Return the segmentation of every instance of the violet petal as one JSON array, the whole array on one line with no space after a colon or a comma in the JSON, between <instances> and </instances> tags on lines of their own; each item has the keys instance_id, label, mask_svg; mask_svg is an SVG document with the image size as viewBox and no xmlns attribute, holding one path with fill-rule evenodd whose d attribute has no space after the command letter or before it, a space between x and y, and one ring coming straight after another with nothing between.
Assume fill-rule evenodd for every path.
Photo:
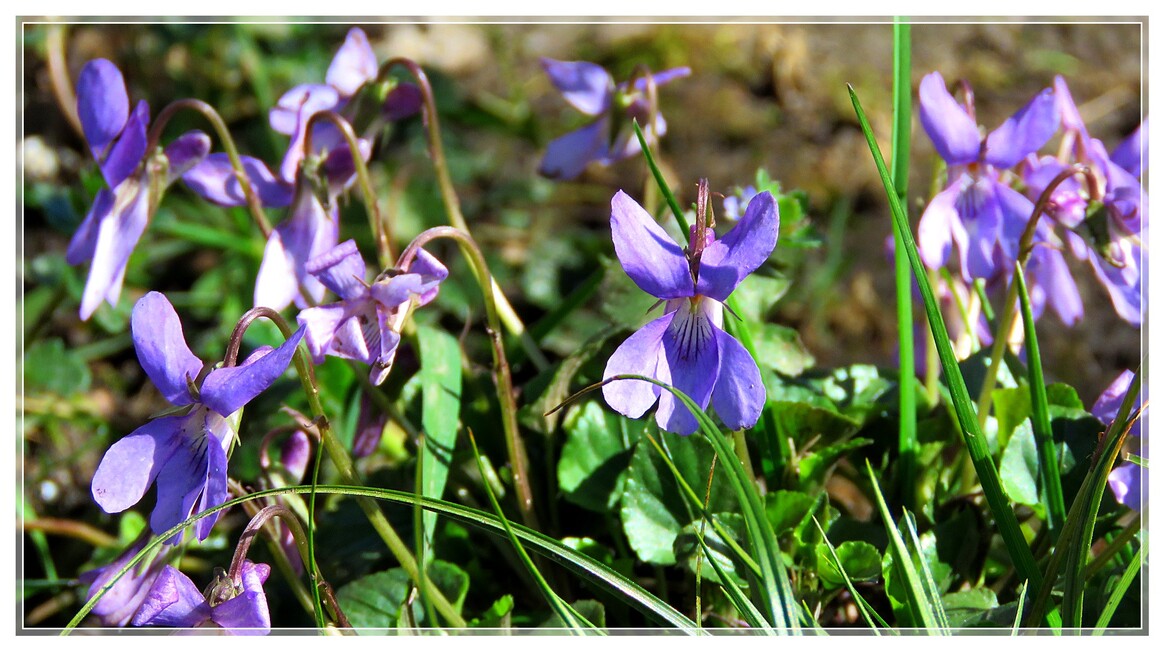
<instances>
[{"instance_id":1,"label":"violet petal","mask_svg":"<svg viewBox=\"0 0 1165 652\"><path fill-rule=\"evenodd\" d=\"M612 211L610 221L615 252L623 268L635 284L646 292L660 299L670 299L693 296L695 288L683 250L643 208L620 189L612 199Z\"/></svg>"},{"instance_id":2,"label":"violet petal","mask_svg":"<svg viewBox=\"0 0 1165 652\"><path fill-rule=\"evenodd\" d=\"M178 315L166 297L160 293L153 291L144 296L135 304L131 317L131 333L140 364L165 398L174 405L186 405L195 402L188 389L188 381L196 380L204 364L188 349Z\"/></svg>"},{"instance_id":3,"label":"violet petal","mask_svg":"<svg viewBox=\"0 0 1165 652\"><path fill-rule=\"evenodd\" d=\"M964 164L976 161L979 157L980 140L978 128L975 122L949 92L940 72L932 72L924 77L919 86L920 120L924 129L930 138L940 156L950 165Z\"/></svg>"},{"instance_id":4,"label":"violet petal","mask_svg":"<svg viewBox=\"0 0 1165 652\"><path fill-rule=\"evenodd\" d=\"M105 59L96 59L87 63L78 77L76 93L77 97L77 109L83 132L95 159L102 160L102 155L111 142L120 134L129 116L129 101L123 76L115 64Z\"/></svg>"},{"instance_id":5,"label":"violet petal","mask_svg":"<svg viewBox=\"0 0 1165 652\"><path fill-rule=\"evenodd\" d=\"M723 302L747 275L754 271L767 260L776 244L779 227L779 217L776 203L771 194L767 191L755 196L749 203L743 217L722 239L715 241L704 249L701 257L696 288L697 293Z\"/></svg>"}]
</instances>

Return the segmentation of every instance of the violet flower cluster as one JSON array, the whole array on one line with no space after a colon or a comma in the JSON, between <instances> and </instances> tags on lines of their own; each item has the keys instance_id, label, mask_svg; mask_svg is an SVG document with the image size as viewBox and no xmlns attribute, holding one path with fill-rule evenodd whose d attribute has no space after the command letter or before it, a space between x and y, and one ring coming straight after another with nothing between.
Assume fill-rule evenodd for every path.
<instances>
[{"instance_id":1,"label":"violet flower cluster","mask_svg":"<svg viewBox=\"0 0 1165 652\"><path fill-rule=\"evenodd\" d=\"M89 275L83 293L80 309L81 318L87 320L103 301L116 306L123 285L126 263L149 222L151 209L160 199L160 192L205 158L210 148L210 139L200 131L187 132L169 144L155 160L148 150L149 108L147 101L141 100L131 112L124 78L118 68L106 59L89 61L77 81L77 110L86 142L99 166L106 186L98 191L92 206L70 242L65 257L71 266L91 260Z\"/></svg>"},{"instance_id":2,"label":"violet flower cluster","mask_svg":"<svg viewBox=\"0 0 1165 652\"><path fill-rule=\"evenodd\" d=\"M118 513L138 503L157 480L157 501L149 522L154 533L162 534L194 514L225 502L227 495L227 454L233 442L234 430L227 419L273 383L285 371L304 333L302 328L278 348L260 347L238 366L209 369L188 349L177 314L164 295L152 291L137 302L131 317L131 332L139 360L148 377L175 408L144 425L113 445L101 460L91 483L94 500L108 513ZM198 521L194 526L198 540L207 538L221 511ZM166 542L175 545L182 539L181 531Z\"/></svg>"},{"instance_id":3,"label":"violet flower cluster","mask_svg":"<svg viewBox=\"0 0 1165 652\"><path fill-rule=\"evenodd\" d=\"M611 226L615 252L625 271L635 284L665 304L664 315L646 324L618 347L605 366L604 380L626 373L646 376L671 385L686 394L703 409L711 403L723 423L732 430L754 426L767 397L757 364L741 343L723 330L723 303L742 280L766 261L776 245L779 223L778 207L770 192L759 193L749 203L741 220L720 240L708 226L692 226L688 251L678 246L638 203L621 191L612 198ZM661 429L685 436L698 428L695 416L674 395L654 384L637 380L616 380L603 386L604 398L613 409L633 419L641 416L658 401L656 420Z\"/></svg>"},{"instance_id":4,"label":"violet flower cluster","mask_svg":"<svg viewBox=\"0 0 1165 652\"><path fill-rule=\"evenodd\" d=\"M404 317L413 305L424 305L436 298L439 283L447 277L448 271L437 259L421 249L409 267L392 276L381 276L369 284L365 282L366 268L354 242L349 240L309 262L307 268L310 273L340 298L338 302L306 309L299 313L297 320L306 331L306 341L316 363L321 363L327 355L360 361L370 366L369 381L375 385L382 384L391 368L400 339L399 331Z\"/></svg>"},{"instance_id":5,"label":"violet flower cluster","mask_svg":"<svg viewBox=\"0 0 1165 652\"><path fill-rule=\"evenodd\" d=\"M1062 252L1070 250L1077 259L1088 260L1111 297L1116 312L1128 322L1140 325L1141 242L1148 199L1130 169L1139 172L1144 129L1118 149L1127 169L1110 160L1100 141L1090 139L1062 78L1057 78L1054 87L1044 90L984 138L980 134L970 102L962 106L948 90L940 72L925 76L919 88L921 123L948 169L947 186L931 200L919 222L918 239L921 259L932 269L945 265L953 249L958 249L963 280L986 279L989 285L1001 285L1009 279L1019 251L1021 237L1035 209L1034 202L1057 176L1076 162L1087 163L1100 182L1104 215L1102 252L1088 246L1081 234L1088 208L1087 188L1075 175L1057 185L1036 226L1028 273L1033 312L1037 318L1048 306L1068 326L1081 320L1084 305ZM1058 156L1040 156L1040 149L1060 130L1065 136Z\"/></svg>"},{"instance_id":6,"label":"violet flower cluster","mask_svg":"<svg viewBox=\"0 0 1165 652\"><path fill-rule=\"evenodd\" d=\"M567 62L543 58L542 65L551 82L569 104L593 119L582 127L550 142L539 168L541 175L560 180L569 180L578 177L591 162L607 165L640 154L640 146L630 126L630 120L637 120L643 129L646 142L650 146L667 131L667 123L656 109L654 124L651 129L646 128L653 110L646 95L647 80L639 77L630 85L626 82L616 85L611 75L599 65L582 61ZM680 66L651 76L655 86L660 86L690 74L690 68Z\"/></svg>"},{"instance_id":7,"label":"violet flower cluster","mask_svg":"<svg viewBox=\"0 0 1165 652\"><path fill-rule=\"evenodd\" d=\"M1127 460L1113 468L1108 477L1108 484L1118 502L1137 511L1142 511L1143 499L1148 494L1148 476L1143 466L1131 460ZM1100 395L1090 411L1107 426L1115 420L1133 378L1133 372L1124 370ZM1148 443L1142 434L1141 423L1147 410L1130 427L1125 449L1139 457L1148 459ZM1145 389L1142 385L1142 393L1132 405L1133 414L1143 406Z\"/></svg>"}]
</instances>

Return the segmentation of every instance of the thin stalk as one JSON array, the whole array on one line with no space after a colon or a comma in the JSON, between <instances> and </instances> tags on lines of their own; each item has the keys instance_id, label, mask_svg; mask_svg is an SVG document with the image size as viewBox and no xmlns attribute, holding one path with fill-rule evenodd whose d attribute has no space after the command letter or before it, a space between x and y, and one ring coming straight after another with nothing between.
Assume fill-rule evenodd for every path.
<instances>
[{"instance_id":1,"label":"thin stalk","mask_svg":"<svg viewBox=\"0 0 1165 652\"><path fill-rule=\"evenodd\" d=\"M1058 458L1055 448L1041 359L1032 312L1021 262L1015 261L1015 285L1018 290L1025 336L1028 348L1028 381L1031 397L1032 411L1031 420L1037 445L1041 484L1044 492L1044 500L1047 511L1047 524L1052 538L1056 539L1065 521L1066 511L1061 483Z\"/></svg>"},{"instance_id":2,"label":"thin stalk","mask_svg":"<svg viewBox=\"0 0 1165 652\"><path fill-rule=\"evenodd\" d=\"M895 256L894 261L899 352L899 430L898 434L899 476L899 497L908 508L914 509L914 489L916 478L917 453L913 326L911 274L903 240L895 233ZM893 111L891 174L901 205L907 209L911 130L911 52L910 25L895 17L893 31Z\"/></svg>"},{"instance_id":3,"label":"thin stalk","mask_svg":"<svg viewBox=\"0 0 1165 652\"><path fill-rule=\"evenodd\" d=\"M390 69L399 65L409 70L421 93L423 107L423 120L427 129L429 150L438 182L439 188L450 224L472 238L470 230L461 211L459 199L450 176L441 138L439 119L434 95L426 73L415 61L401 56L386 61L380 68L377 81L382 81ZM496 282L490 277L490 287L500 320L512 334L518 337L521 345L539 372L549 368L550 364L527 330L524 324Z\"/></svg>"},{"instance_id":4,"label":"thin stalk","mask_svg":"<svg viewBox=\"0 0 1165 652\"><path fill-rule=\"evenodd\" d=\"M663 177L662 173L655 161L642 130L637 121L633 120L633 128L651 172L657 184L664 195L680 227L682 238L687 238L690 232L690 228L685 219L681 208Z\"/></svg>"},{"instance_id":5,"label":"thin stalk","mask_svg":"<svg viewBox=\"0 0 1165 652\"><path fill-rule=\"evenodd\" d=\"M232 166L236 178L244 194L248 208L255 223L265 238L269 237L272 228L266 217L259 199L252 186L243 166L236 146L227 126L222 118L212 106L200 100L188 98L169 103L159 114L153 123L149 133L147 151L154 151L157 147L164 128L175 114L182 110L192 110L201 114L210 122L219 138Z\"/></svg>"},{"instance_id":6,"label":"thin stalk","mask_svg":"<svg viewBox=\"0 0 1165 652\"><path fill-rule=\"evenodd\" d=\"M1007 297L1002 309L1003 317L999 320L991 353L990 366L984 380L977 404L979 429L985 426L990 406L991 394L995 388L998 373L1002 363L1005 347L1018 317L1016 310L1018 294L1014 276L1008 286ZM1017 260L1021 270L1025 267L1033 247L1033 241L1039 220L1047 206L1055 189L1065 180L1077 174L1083 175L1088 182L1090 198L1093 202L1100 201L1103 196L1100 192L1098 180L1089 167L1079 163L1071 166L1055 177L1043 191L1037 200L1020 239Z\"/></svg>"},{"instance_id":7,"label":"thin stalk","mask_svg":"<svg viewBox=\"0 0 1165 652\"><path fill-rule=\"evenodd\" d=\"M1011 559L1017 568L1020 577L1032 583L1032 587L1038 590L1041 586L1042 577L1018 521L1002 488L1001 481L982 430L978 425L964 379L959 370L933 290L929 283L903 209L894 190L892 181L871 127L852 85L848 90L856 114L882 181L890 204L894 227L905 244L910 264L921 293L932 333L945 374L962 436L973 463L986 499ZM1047 617L1052 626L1059 625L1057 614L1048 613Z\"/></svg>"},{"instance_id":8,"label":"thin stalk","mask_svg":"<svg viewBox=\"0 0 1165 652\"><path fill-rule=\"evenodd\" d=\"M333 432L320 400L318 385L310 359L301 346L296 352L294 362L305 391L314 422L319 431L321 440L333 464L346 484L360 487L364 484L348 452ZM394 557L413 582L419 584L419 568L408 545L402 540L373 499L363 495L356 500L375 530L385 543ZM266 317L276 324L286 339L292 335L292 329L278 313L268 308L255 308L244 315L231 338L233 351L236 357L242 331L254 320L261 316ZM465 621L448 600L434 587L430 596L439 613L455 627L465 627ZM312 557L309 561L314 573L315 561Z\"/></svg>"},{"instance_id":9,"label":"thin stalk","mask_svg":"<svg viewBox=\"0 0 1165 652\"><path fill-rule=\"evenodd\" d=\"M312 154L312 136L314 124L321 121L331 122L342 134L351 154L357 177L362 193L365 206L377 245L378 259L382 268L389 267L395 257L393 253L389 227L381 218L378 204L367 165L360 153L358 138L349 122L334 111L322 111L312 115L307 124L304 141L304 156Z\"/></svg>"},{"instance_id":10,"label":"thin stalk","mask_svg":"<svg viewBox=\"0 0 1165 652\"><path fill-rule=\"evenodd\" d=\"M756 486L757 482L743 429L740 429L732 431L735 451L751 483Z\"/></svg>"},{"instance_id":11,"label":"thin stalk","mask_svg":"<svg viewBox=\"0 0 1165 652\"><path fill-rule=\"evenodd\" d=\"M421 247L432 240L446 238L454 240L470 264L482 292L487 321L487 332L492 344L493 363L497 396L502 414L502 422L508 458L510 462L519 509L524 524L538 530L538 521L534 507L534 499L528 471L529 465L525 447L519 432L511 371L505 353L496 294L490 288L496 288L483 255L475 242L467 232L448 226L429 228L416 237L403 252L397 263L397 269L407 269Z\"/></svg>"},{"instance_id":12,"label":"thin stalk","mask_svg":"<svg viewBox=\"0 0 1165 652\"><path fill-rule=\"evenodd\" d=\"M658 112L658 93L654 78L649 68L644 64L637 64L627 84L628 91L632 92L636 81L640 78L644 80L645 92L647 99L648 110L647 121L648 137L654 137L658 142L658 136L655 129ZM659 194L658 184L653 184L650 179L645 179L644 198L645 208L649 214L655 215ZM646 152L646 138L640 141L642 147Z\"/></svg>"},{"instance_id":13,"label":"thin stalk","mask_svg":"<svg viewBox=\"0 0 1165 652\"><path fill-rule=\"evenodd\" d=\"M65 38L66 25L57 23L46 27L45 52L51 88L58 107L75 133L81 137L85 137L77 109L77 100L68 71Z\"/></svg>"}]
</instances>

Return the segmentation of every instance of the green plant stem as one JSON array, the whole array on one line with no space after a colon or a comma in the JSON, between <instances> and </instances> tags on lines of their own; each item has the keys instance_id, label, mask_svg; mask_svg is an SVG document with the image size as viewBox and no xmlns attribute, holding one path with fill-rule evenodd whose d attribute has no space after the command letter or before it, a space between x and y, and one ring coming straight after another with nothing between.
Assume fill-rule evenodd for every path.
<instances>
[{"instance_id":1,"label":"green plant stem","mask_svg":"<svg viewBox=\"0 0 1165 652\"><path fill-rule=\"evenodd\" d=\"M1041 482L1047 514L1047 522L1051 537L1055 540L1063 525L1066 511L1060 477L1059 462L1053 439L1051 422L1039 348L1035 328L1035 323L1021 263L1016 261L1014 283L1018 290L1025 335L1028 348L1028 382L1031 395L1032 411L1031 419L1037 446Z\"/></svg>"},{"instance_id":2,"label":"green plant stem","mask_svg":"<svg viewBox=\"0 0 1165 652\"><path fill-rule=\"evenodd\" d=\"M472 238L471 232L461 210L459 199L451 179L443 147L436 101L426 74L416 62L404 57L389 59L380 69L377 80L384 79L388 71L397 65L407 68L416 82L421 93L425 124L427 128L429 151L437 178L439 188L450 224ZM499 286L491 276L489 288L499 318L509 332L518 337L520 344L535 367L540 371L550 368L550 364Z\"/></svg>"},{"instance_id":3,"label":"green plant stem","mask_svg":"<svg viewBox=\"0 0 1165 652\"><path fill-rule=\"evenodd\" d=\"M990 366L984 380L977 403L979 428L983 428L987 421L991 398L1003 359L1006 345L1017 319L1017 304L1018 294L1014 275L1008 286L1007 297L1002 309L1002 317L999 321L991 354ZM1089 209L1104 198L1099 189L1099 181L1088 166L1076 163L1057 175L1045 188L1035 203L1019 242L1017 260L1020 271L1024 269L1031 253L1037 225L1056 188L1064 181L1078 174L1085 176L1092 204Z\"/></svg>"},{"instance_id":4,"label":"green plant stem","mask_svg":"<svg viewBox=\"0 0 1165 652\"><path fill-rule=\"evenodd\" d=\"M904 211L900 203L880 150L859 99L851 85L849 93L857 116L885 189L893 217L894 227L905 244L910 264L922 296L932 334L945 374L962 435L989 505L1009 554L1022 579L1028 580L1038 591L1042 581L1039 569L1008 500L1002 489L1001 482L988 448L985 436L978 424L965 382L958 367L937 302L921 261ZM1058 616L1050 613L1048 616L1053 626L1058 626Z\"/></svg>"},{"instance_id":5,"label":"green plant stem","mask_svg":"<svg viewBox=\"0 0 1165 652\"><path fill-rule=\"evenodd\" d=\"M633 128L649 168L658 186L670 207L681 230L681 236L684 240L689 236L690 228L684 217L682 209L671 191L655 161L642 130L637 121L633 120Z\"/></svg>"},{"instance_id":6,"label":"green plant stem","mask_svg":"<svg viewBox=\"0 0 1165 652\"><path fill-rule=\"evenodd\" d=\"M148 140L147 152L152 152L157 148L163 130L173 116L181 110L192 110L201 114L211 123L230 161L236 178L243 192L249 210L256 225L260 230L264 238L269 237L272 229L266 217L259 199L252 186L243 166L236 146L228 128L223 119L212 106L200 100L187 98L170 103L158 115L150 129Z\"/></svg>"},{"instance_id":7,"label":"green plant stem","mask_svg":"<svg viewBox=\"0 0 1165 652\"><path fill-rule=\"evenodd\" d=\"M1128 544L1132 541L1141 530L1142 526L1141 514L1138 514L1132 523L1127 526L1086 566L1084 573L1086 581L1092 578Z\"/></svg>"},{"instance_id":8,"label":"green plant stem","mask_svg":"<svg viewBox=\"0 0 1165 652\"><path fill-rule=\"evenodd\" d=\"M734 447L739 460L752 484L756 486L757 482L748 448L747 440L743 429L740 429L732 431L734 443Z\"/></svg>"},{"instance_id":9,"label":"green plant stem","mask_svg":"<svg viewBox=\"0 0 1165 652\"><path fill-rule=\"evenodd\" d=\"M1095 628L1092 633L1095 636L1104 634L1106 629L1122 599L1136 577L1141 570L1144 557L1144 548L1138 548L1133 560L1126 568L1106 603L1104 608L1097 620Z\"/></svg>"},{"instance_id":10,"label":"green plant stem","mask_svg":"<svg viewBox=\"0 0 1165 652\"><path fill-rule=\"evenodd\" d=\"M312 115L307 124L303 146L305 158L313 154L312 137L314 125L321 121L331 122L342 134L351 154L365 206L377 246L378 258L381 268L388 268L395 258L392 248L390 225L381 218L377 198L374 192L370 175L367 165L360 153L358 139L350 123L335 111L322 111Z\"/></svg>"},{"instance_id":11,"label":"green plant stem","mask_svg":"<svg viewBox=\"0 0 1165 652\"><path fill-rule=\"evenodd\" d=\"M318 428L323 447L345 483L356 486L364 484L349 454L332 430L321 403L313 366L304 348L300 347L296 351L294 362L307 398L314 424ZM420 584L419 574L420 570L411 551L388 521L373 499L361 496L357 501L375 530L385 543L396 560L414 583ZM267 317L277 325L286 339L292 335L292 329L278 313L267 308L255 308L247 313L236 328L236 334L249 325L249 321L261 316ZM465 621L447 599L438 591L434 589L430 596L436 608L449 623L456 627L465 627ZM315 571L314 556L310 551L308 563L314 577ZM242 338L240 334L231 338L237 357L237 344ZM233 359L229 350L226 359ZM309 546L312 538L309 531ZM314 526L309 521L309 529Z\"/></svg>"},{"instance_id":12,"label":"green plant stem","mask_svg":"<svg viewBox=\"0 0 1165 652\"><path fill-rule=\"evenodd\" d=\"M895 234L895 255L894 259L899 355L899 435L898 439L899 469L899 494L904 505L914 508L917 454L913 322L910 269L903 240ZM899 201L904 207L908 206L907 201L910 155L911 115L911 54L910 25L896 16L893 28L893 111L891 174Z\"/></svg>"},{"instance_id":13,"label":"green plant stem","mask_svg":"<svg viewBox=\"0 0 1165 652\"><path fill-rule=\"evenodd\" d=\"M449 226L442 226L425 230L413 240L402 254L397 266L401 269L407 269L417 251L425 244L435 239L446 238L454 240L470 264L483 295L487 320L487 333L491 339L496 391L502 416L504 437L512 472L519 510L525 525L537 529L538 521L534 506L534 499L529 476L529 464L524 443L520 435L511 373L501 336L501 328L496 294L489 289L496 287L484 258L476 243L467 232Z\"/></svg>"}]
</instances>

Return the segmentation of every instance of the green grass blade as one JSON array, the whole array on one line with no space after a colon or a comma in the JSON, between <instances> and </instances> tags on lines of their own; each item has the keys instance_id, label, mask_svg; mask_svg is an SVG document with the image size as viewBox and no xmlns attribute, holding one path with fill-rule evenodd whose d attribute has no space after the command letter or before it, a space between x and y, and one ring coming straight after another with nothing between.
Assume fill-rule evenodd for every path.
<instances>
[{"instance_id":1,"label":"green grass blade","mask_svg":"<svg viewBox=\"0 0 1165 652\"><path fill-rule=\"evenodd\" d=\"M866 466L881 517L884 523L890 546L891 557L896 568L904 580L907 591L907 605L916 625L923 627L931 633L945 633L930 596L922 581L916 568L911 554L900 534L889 511L878 482L872 468L867 460ZM919 547L919 565L925 573L927 569Z\"/></svg>"},{"instance_id":2,"label":"green grass blade","mask_svg":"<svg viewBox=\"0 0 1165 652\"><path fill-rule=\"evenodd\" d=\"M1105 433L1103 453L1090 473L1076 501L1084 500L1078 527L1073 529L1064 528L1064 536L1070 536L1068 541L1065 574L1063 608L1064 618L1068 626L1078 629L1082 626L1083 604L1086 580L1085 571L1095 529L1095 523L1101 499L1107 488L1107 477L1116 461L1129 429L1140 414L1131 413L1133 405L1140 393L1142 367L1139 367L1131 382L1114 422Z\"/></svg>"},{"instance_id":3,"label":"green grass blade","mask_svg":"<svg viewBox=\"0 0 1165 652\"><path fill-rule=\"evenodd\" d=\"M461 348L457 339L444 331L418 324L417 333L421 365L422 422L425 451L421 459L423 496L440 499L444 492L459 428L462 385ZM423 519L424 541L431 542L436 524L436 514L426 513Z\"/></svg>"},{"instance_id":4,"label":"green grass blade","mask_svg":"<svg viewBox=\"0 0 1165 652\"><path fill-rule=\"evenodd\" d=\"M1031 393L1032 413L1031 419L1036 442L1045 507L1048 513L1048 527L1053 540L1058 537L1066 516L1066 511L1061 483L1058 458L1053 438L1046 391L1036 331L1022 266L1016 262L1014 281L1017 286L1028 354L1028 381Z\"/></svg>"},{"instance_id":5,"label":"green grass blade","mask_svg":"<svg viewBox=\"0 0 1165 652\"><path fill-rule=\"evenodd\" d=\"M686 238L689 234L690 228L683 215L683 211L671 190L664 179L662 173L658 167L650 150L637 120L632 120L633 128L649 168L655 180L681 228L682 236Z\"/></svg>"},{"instance_id":6,"label":"green grass blade","mask_svg":"<svg viewBox=\"0 0 1165 652\"><path fill-rule=\"evenodd\" d=\"M813 516L813 521L821 535L824 542L829 550L831 559L837 570L844 580L848 589L865 621L872 629L875 636L881 636L881 629L885 629L894 634L898 633L887 624L857 590L844 568L843 564L838 555L836 549L829 540L817 519Z\"/></svg>"},{"instance_id":7,"label":"green grass blade","mask_svg":"<svg viewBox=\"0 0 1165 652\"><path fill-rule=\"evenodd\" d=\"M1024 606L1026 602L1029 583L1025 581L1021 586L1020 592L1017 600L1016 615L1012 627L1011 636L1017 636L1023 618Z\"/></svg>"},{"instance_id":8,"label":"green grass blade","mask_svg":"<svg viewBox=\"0 0 1165 652\"><path fill-rule=\"evenodd\" d=\"M562 621L573 635L583 635L597 630L593 624L586 620L552 589L528 554L515 534L512 526L503 511L492 488L488 482L482 482L494 512L501 523L521 562L534 579L537 587L554 612ZM473 450L474 457L477 461L480 473L484 476L486 472L472 430L467 430L468 437Z\"/></svg>"},{"instance_id":9,"label":"green grass blade","mask_svg":"<svg viewBox=\"0 0 1165 652\"><path fill-rule=\"evenodd\" d=\"M567 546L555 539L519 524L509 523L515 536L533 550L613 595L658 623L675 628L686 634L696 635L700 630L692 620L631 580L594 559ZM496 516L483 511L440 500L419 498L411 492L370 487L341 485L315 485L315 494L375 499L411 507L419 500L424 509L435 512L448 519L485 530L499 536L506 536L506 528ZM131 568L137 565L161 543L203 517L251 501L291 494L306 495L313 493L313 486L307 485L257 491L196 514L153 539L97 592L82 607L62 632L66 636L89 614L94 606L115 583Z\"/></svg>"},{"instance_id":10,"label":"green grass blade","mask_svg":"<svg viewBox=\"0 0 1165 652\"><path fill-rule=\"evenodd\" d=\"M975 409L958 366L941 313L920 258L904 211L900 203L871 127L855 91L849 87L850 97L889 200L895 231L904 243L911 267L923 298L924 306L964 441L1004 543L1021 579L1028 580L1037 591L1042 581L1038 567L1008 500L1003 491L998 473L990 454L985 437L978 424ZM1059 625L1058 615L1049 613L1049 622L1054 628Z\"/></svg>"},{"instance_id":11,"label":"green grass blade","mask_svg":"<svg viewBox=\"0 0 1165 652\"><path fill-rule=\"evenodd\" d=\"M945 634L950 632L950 625L942 601L942 594L938 589L928 564L925 563L922 546L917 534L917 524L911 512L906 512L903 517L914 547L914 551L920 562L919 566L922 575L923 587L927 593L927 600L934 614L939 626Z\"/></svg>"},{"instance_id":12,"label":"green grass blade","mask_svg":"<svg viewBox=\"0 0 1165 652\"><path fill-rule=\"evenodd\" d=\"M798 602L793 593L775 534L769 521L762 500L736 455L733 445L719 430L703 410L684 393L655 379L637 375L624 374L612 377L604 382L622 379L647 381L670 392L687 407L697 420L700 433L708 439L726 471L729 484L739 501L753 557L759 567L759 581L754 584L762 612L778 632L800 635Z\"/></svg>"},{"instance_id":13,"label":"green grass blade","mask_svg":"<svg viewBox=\"0 0 1165 652\"><path fill-rule=\"evenodd\" d=\"M913 509L916 477L917 440L913 318L913 301L909 263L903 239L894 232L895 252L894 261L899 352L899 435L898 444L899 466L899 496L903 504ZM896 16L893 28L893 112L891 172L899 202L903 207L907 206L912 113L911 54L910 26Z\"/></svg>"},{"instance_id":14,"label":"green grass blade","mask_svg":"<svg viewBox=\"0 0 1165 652\"><path fill-rule=\"evenodd\" d=\"M1141 571L1144 553L1143 548L1138 548L1132 563L1128 565L1113 590L1105 604L1104 608L1096 623L1093 635L1103 635L1117 608L1136 577Z\"/></svg>"}]
</instances>

